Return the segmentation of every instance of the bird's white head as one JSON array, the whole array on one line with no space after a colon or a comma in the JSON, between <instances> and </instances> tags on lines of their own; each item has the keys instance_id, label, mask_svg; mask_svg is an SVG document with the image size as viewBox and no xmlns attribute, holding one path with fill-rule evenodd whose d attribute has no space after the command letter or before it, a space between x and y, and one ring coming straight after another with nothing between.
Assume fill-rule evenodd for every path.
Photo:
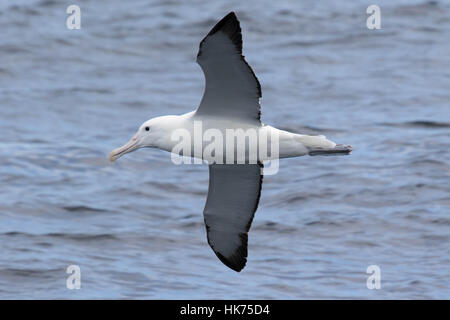
<instances>
[{"instance_id":1,"label":"bird's white head","mask_svg":"<svg viewBox=\"0 0 450 320\"><path fill-rule=\"evenodd\" d=\"M122 156L126 154L136 150L140 148L151 147L161 148L166 142L170 137L171 128L170 124L171 122L171 118L176 116L163 116L151 119L143 123L135 134L130 141L121 147L115 149L110 153L109 158L111 162L113 162Z\"/></svg>"}]
</instances>

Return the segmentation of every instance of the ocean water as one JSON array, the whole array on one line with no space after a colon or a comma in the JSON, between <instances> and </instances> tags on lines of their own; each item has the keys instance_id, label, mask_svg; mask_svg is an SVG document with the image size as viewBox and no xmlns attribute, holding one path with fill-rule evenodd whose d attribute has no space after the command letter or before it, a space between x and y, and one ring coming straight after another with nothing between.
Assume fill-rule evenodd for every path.
<instances>
[{"instance_id":1,"label":"ocean water","mask_svg":"<svg viewBox=\"0 0 450 320\"><path fill-rule=\"evenodd\" d=\"M446 1L375 1L381 8L381 30L367 30L366 23L368 1L197 1L135 0L81 1L81 30L68 30L65 24L69 2L48 0L0 1L0 299L98 299L102 298L137 299L334 299L450 299L450 33L450 3ZM203 75L195 60L199 42L217 21L233 9L237 13L243 30L244 54L262 84L262 121L277 127L307 134L323 134L335 142L354 145L353 154L345 157L306 157L281 160L279 174L265 177L260 204L249 234L249 256L246 268L239 274L225 267L208 247L202 213L208 185L208 171L205 165L173 165L167 152L149 149L139 150L110 165L107 154L130 138L142 122L154 116L185 113L198 107L203 89ZM81 270L81 290L66 289L67 266L78 265ZM368 290L366 269L373 264L381 269L381 289Z\"/></svg>"}]
</instances>

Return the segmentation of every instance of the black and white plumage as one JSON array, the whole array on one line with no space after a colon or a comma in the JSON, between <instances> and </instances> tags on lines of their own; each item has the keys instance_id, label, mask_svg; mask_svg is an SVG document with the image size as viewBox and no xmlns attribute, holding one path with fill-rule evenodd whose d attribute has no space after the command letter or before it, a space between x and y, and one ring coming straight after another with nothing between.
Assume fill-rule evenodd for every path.
<instances>
[{"instance_id":1,"label":"black and white plumage","mask_svg":"<svg viewBox=\"0 0 450 320\"><path fill-rule=\"evenodd\" d=\"M195 114L213 114L231 118L244 119L260 123L260 105L259 100L262 96L260 82L242 54L242 37L240 25L235 13L231 12L216 24L200 44L197 60L205 75L205 88L202 100ZM210 179L207 199L204 211L204 218L207 231L207 238L209 244L219 259L226 265L236 271L240 271L246 264L248 240L248 233L256 210L258 206L262 184L261 164L227 164L217 165L213 164L209 166Z\"/></svg>"},{"instance_id":2,"label":"black and white plumage","mask_svg":"<svg viewBox=\"0 0 450 320\"><path fill-rule=\"evenodd\" d=\"M151 119L143 123L137 132L127 144L112 151L109 159L113 161L125 154L142 147L154 147L174 153L175 142L170 139L175 130L184 129L193 136L195 135L195 122L200 120L205 128L214 129L223 134L229 129L251 129L269 136L275 135L279 140L277 146L279 150L277 159L310 155L330 155L349 154L352 150L350 146L338 145L322 136L313 136L291 133L261 123L260 110L261 86L255 74L242 55L242 38L240 25L235 13L231 12L215 25L200 44L197 60L205 75L205 90L199 107L194 111L178 116L164 116ZM248 243L248 233L260 199L263 176L262 171L264 161L275 159L271 157L263 157L258 154L256 163L236 164L237 163L218 164L215 159L202 154L201 159L209 163L209 186L204 215L208 243L221 261L230 268L236 271L241 271L247 263ZM236 152L237 145L233 145L233 152ZM216 150L217 153L225 150Z\"/></svg>"}]
</instances>

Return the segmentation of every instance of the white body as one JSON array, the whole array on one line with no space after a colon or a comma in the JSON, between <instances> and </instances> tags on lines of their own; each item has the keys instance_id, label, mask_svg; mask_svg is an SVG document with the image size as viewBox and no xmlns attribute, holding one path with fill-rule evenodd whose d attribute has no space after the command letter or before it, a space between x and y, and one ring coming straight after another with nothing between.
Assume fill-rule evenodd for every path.
<instances>
[{"instance_id":1,"label":"white body","mask_svg":"<svg viewBox=\"0 0 450 320\"><path fill-rule=\"evenodd\" d=\"M188 157L208 161L210 177L207 200L203 211L208 243L221 261L235 271L240 271L245 266L247 255L248 232L261 195L262 177L267 172L261 170L266 160L271 160L308 155L329 155L348 154L352 151L350 146L337 145L323 136L312 136L292 133L262 124L260 120L261 111L259 100L263 94L258 79L242 55L242 38L240 25L235 14L231 12L215 25L200 44L197 60L205 75L205 90L199 107L194 111L178 116L164 116L151 119L142 124L138 131L127 144L112 151L110 155L111 161L139 148L152 147Z\"/></svg>"},{"instance_id":2,"label":"white body","mask_svg":"<svg viewBox=\"0 0 450 320\"><path fill-rule=\"evenodd\" d=\"M204 155L205 148L215 140L205 138L204 134L212 129L224 136L223 147L214 151L222 155L225 154L227 142L227 130L233 130L238 133L240 128L241 133L253 131L257 139L257 147L264 143L268 148L267 157L261 156L258 151L258 161L272 160L274 159L295 157L307 155L311 150L324 149L332 149L337 145L322 135L314 136L298 134L278 129L268 125L259 125L255 122L247 122L237 119L200 115L196 115L195 111L178 116L166 116L154 118L149 120L142 125L140 129L144 137L148 134L150 146L155 147L170 152L180 153L177 147L180 143L180 139L175 139L178 137L177 132L183 132L179 129L187 131L192 139L190 151L195 149L194 143L201 146L201 155ZM180 155L201 158L192 152L182 154ZM252 157L249 153L249 144L248 140L245 149L246 155ZM235 151L238 147L237 138L236 141L231 142ZM149 127L154 132L145 133L145 127ZM278 148L278 153L273 153L269 152L275 147ZM211 162L215 162L207 156L202 159Z\"/></svg>"}]
</instances>

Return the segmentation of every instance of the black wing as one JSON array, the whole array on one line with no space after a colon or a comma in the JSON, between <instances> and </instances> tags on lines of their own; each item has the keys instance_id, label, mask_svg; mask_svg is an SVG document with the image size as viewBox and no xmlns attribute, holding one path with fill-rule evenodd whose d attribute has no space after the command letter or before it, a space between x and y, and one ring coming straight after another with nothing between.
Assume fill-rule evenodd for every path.
<instances>
[{"instance_id":1,"label":"black wing","mask_svg":"<svg viewBox=\"0 0 450 320\"><path fill-rule=\"evenodd\" d=\"M234 12L231 12L215 25L205 38L201 41L199 51L197 57L197 61L203 70L205 77L205 88L202 100L197 110L196 114L214 115L238 118L242 120L260 122L260 107L259 100L261 96L261 86L255 74L242 55L242 38L240 24Z\"/></svg>"},{"instance_id":2,"label":"black wing","mask_svg":"<svg viewBox=\"0 0 450 320\"><path fill-rule=\"evenodd\" d=\"M253 218L259 202L263 177L262 172L263 164L214 164L209 166L210 177L208 195L204 211L204 217L207 233L208 242L211 247L217 256L225 265L238 272L243 269L246 263L247 253L248 232L250 228Z\"/></svg>"}]
</instances>

